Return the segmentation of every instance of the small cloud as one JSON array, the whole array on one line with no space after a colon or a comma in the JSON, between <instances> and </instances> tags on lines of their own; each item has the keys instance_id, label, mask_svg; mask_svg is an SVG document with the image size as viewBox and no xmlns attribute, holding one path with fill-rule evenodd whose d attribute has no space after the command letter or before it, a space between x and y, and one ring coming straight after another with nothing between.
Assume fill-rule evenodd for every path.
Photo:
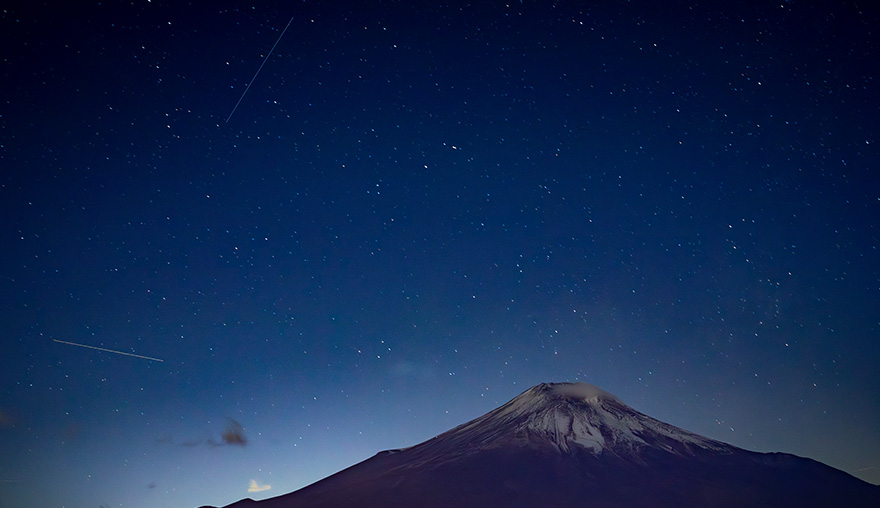
<instances>
[{"instance_id":1,"label":"small cloud","mask_svg":"<svg viewBox=\"0 0 880 508\"><path fill-rule=\"evenodd\" d=\"M248 492L259 492L269 490L271 489L271 485L260 485L257 481L252 479L249 484Z\"/></svg>"},{"instance_id":2,"label":"small cloud","mask_svg":"<svg viewBox=\"0 0 880 508\"><path fill-rule=\"evenodd\" d=\"M229 445L245 446L247 442L243 428L237 421L230 419L229 427L222 434L223 443Z\"/></svg>"},{"instance_id":3,"label":"small cloud","mask_svg":"<svg viewBox=\"0 0 880 508\"><path fill-rule=\"evenodd\" d=\"M211 447L220 447L230 445L246 447L248 441L244 433L244 429L240 423L233 419L229 419L229 423L226 429L222 433L219 442L213 438L209 438L205 440L190 440L182 442L178 445L185 447L195 447L205 445ZM165 444L174 444L174 440L170 437L163 437L156 440L160 443Z\"/></svg>"}]
</instances>

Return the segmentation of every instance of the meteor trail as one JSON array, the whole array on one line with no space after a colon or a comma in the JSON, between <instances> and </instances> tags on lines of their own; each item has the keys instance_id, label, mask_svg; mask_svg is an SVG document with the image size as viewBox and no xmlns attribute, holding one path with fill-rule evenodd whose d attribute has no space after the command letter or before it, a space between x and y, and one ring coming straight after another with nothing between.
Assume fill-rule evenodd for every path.
<instances>
[{"instance_id":1,"label":"meteor trail","mask_svg":"<svg viewBox=\"0 0 880 508\"><path fill-rule=\"evenodd\" d=\"M244 91L236 104L230 113L225 122L228 123L231 117L235 111L259 73L262 69L268 59L271 55L275 48L278 44L286 31L289 27L293 20L293 17L291 17L287 25L278 38L275 43L266 56L258 69L246 87Z\"/></svg>"},{"instance_id":2,"label":"meteor trail","mask_svg":"<svg viewBox=\"0 0 880 508\"><path fill-rule=\"evenodd\" d=\"M77 343L53 339L53 341L64 344L72 345L87 348L123 355L135 357L149 360L159 362L164 362L164 360L160 359L136 354L119 351Z\"/></svg>"}]
</instances>

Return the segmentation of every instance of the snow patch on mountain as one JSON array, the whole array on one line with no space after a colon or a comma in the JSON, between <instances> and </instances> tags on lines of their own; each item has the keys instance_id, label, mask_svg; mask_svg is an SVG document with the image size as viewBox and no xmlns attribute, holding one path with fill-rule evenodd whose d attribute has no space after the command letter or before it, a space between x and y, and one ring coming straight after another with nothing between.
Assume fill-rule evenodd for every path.
<instances>
[{"instance_id":1,"label":"snow patch on mountain","mask_svg":"<svg viewBox=\"0 0 880 508\"><path fill-rule=\"evenodd\" d=\"M547 391L552 394L557 396L581 399L585 401L597 402L600 398L611 399L619 402L618 398L595 385L584 383L557 383L553 384L538 385L541 386L546 386Z\"/></svg>"},{"instance_id":2,"label":"snow patch on mountain","mask_svg":"<svg viewBox=\"0 0 880 508\"><path fill-rule=\"evenodd\" d=\"M721 451L730 450L730 446L656 420L627 406L615 396L593 385L582 383L545 383L532 388L493 411L440 435L425 444L432 448L437 447L475 450L502 447L512 444L533 447L552 446L562 453L571 453L574 447L585 449L597 456L606 453L621 455L637 455L643 448L654 448L677 454L692 454L698 449Z\"/></svg>"}]
</instances>

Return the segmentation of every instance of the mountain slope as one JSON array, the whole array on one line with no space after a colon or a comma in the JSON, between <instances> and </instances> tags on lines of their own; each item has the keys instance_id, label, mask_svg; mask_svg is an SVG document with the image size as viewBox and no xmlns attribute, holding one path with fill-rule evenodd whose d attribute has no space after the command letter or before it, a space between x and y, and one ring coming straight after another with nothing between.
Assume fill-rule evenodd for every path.
<instances>
[{"instance_id":1,"label":"mountain slope","mask_svg":"<svg viewBox=\"0 0 880 508\"><path fill-rule=\"evenodd\" d=\"M614 396L594 386L583 384L539 384L495 410L414 447L384 452L293 493L258 502L246 499L228 508L302 508L383 506L406 507L488 507L579 506L597 508L628 507L663 508L696 506L727 507L880 507L880 489L824 464L787 454L750 452L668 425L630 408Z\"/></svg>"},{"instance_id":2,"label":"mountain slope","mask_svg":"<svg viewBox=\"0 0 880 508\"><path fill-rule=\"evenodd\" d=\"M544 384L532 388L492 412L449 431L419 446L427 451L442 446L450 454L462 449L481 450L504 446L545 447L557 448L562 453L571 452L573 446L586 449L595 455L614 454L636 457L641 449L648 447L679 453L691 454L700 449L724 453L734 450L730 446L666 424L634 410L609 393L595 386L582 383L572 384Z\"/></svg>"}]
</instances>

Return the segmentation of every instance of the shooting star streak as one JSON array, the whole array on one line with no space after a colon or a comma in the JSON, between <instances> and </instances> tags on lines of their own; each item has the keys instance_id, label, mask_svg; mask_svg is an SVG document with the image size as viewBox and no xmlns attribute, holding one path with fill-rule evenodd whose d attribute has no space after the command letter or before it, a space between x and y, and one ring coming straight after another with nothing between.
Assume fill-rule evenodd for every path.
<instances>
[{"instance_id":1,"label":"shooting star streak","mask_svg":"<svg viewBox=\"0 0 880 508\"><path fill-rule=\"evenodd\" d=\"M160 362L164 362L164 360L160 359L136 354L119 351L77 343L53 339L54 342L71 345L98 350L106 352L114 353L122 355L130 356L153 361Z\"/></svg>"},{"instance_id":2,"label":"shooting star streak","mask_svg":"<svg viewBox=\"0 0 880 508\"><path fill-rule=\"evenodd\" d=\"M853 472L861 472L869 470L874 469L877 467L875 466L871 466L863 468L854 470Z\"/></svg>"},{"instance_id":3,"label":"shooting star streak","mask_svg":"<svg viewBox=\"0 0 880 508\"><path fill-rule=\"evenodd\" d=\"M286 31L289 27L293 20L293 17L291 17L287 25L280 35L271 49L264 59L260 66L246 87L238 101L232 110L227 118L225 123L228 123L230 119L243 99L245 95L262 69L268 59L271 55L275 48L278 44Z\"/></svg>"}]
</instances>

